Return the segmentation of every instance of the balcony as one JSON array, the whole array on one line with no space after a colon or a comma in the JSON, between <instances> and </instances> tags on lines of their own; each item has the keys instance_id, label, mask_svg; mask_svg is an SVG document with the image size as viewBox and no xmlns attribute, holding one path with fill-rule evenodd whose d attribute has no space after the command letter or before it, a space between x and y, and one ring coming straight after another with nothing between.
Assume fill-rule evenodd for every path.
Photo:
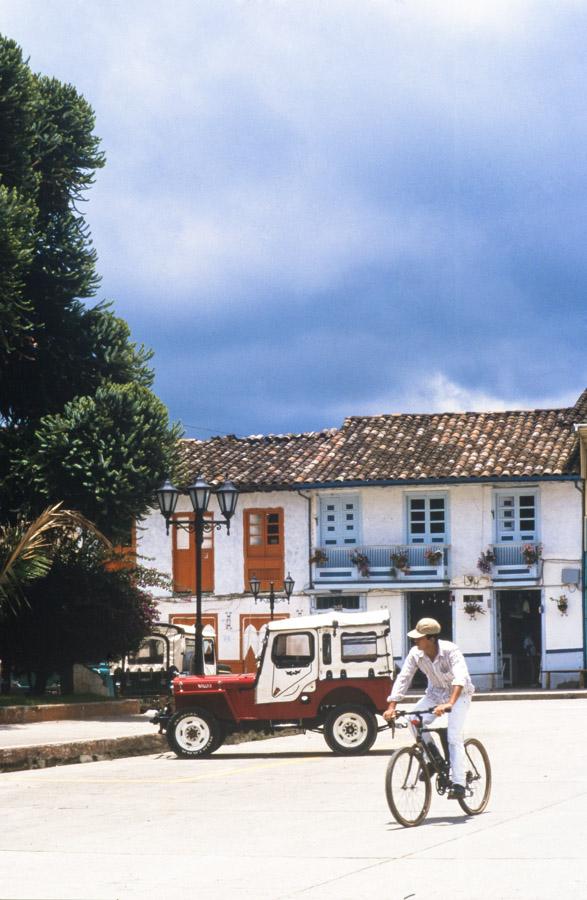
<instances>
[{"instance_id":1,"label":"balcony","mask_svg":"<svg viewBox=\"0 0 587 900\"><path fill-rule=\"evenodd\" d=\"M495 556L495 561L492 566L491 575L494 581L534 580L539 578L540 574L541 560L529 565L524 558L523 548L528 546L528 542L524 543L502 543L492 545L492 550Z\"/></svg>"},{"instance_id":2,"label":"balcony","mask_svg":"<svg viewBox=\"0 0 587 900\"><path fill-rule=\"evenodd\" d=\"M412 584L422 582L443 582L449 580L448 567L449 544L437 544L399 545L368 545L348 547L319 547L314 550L314 585L355 584L369 585L385 583L404 584ZM368 559L368 575L360 570L356 558L360 554ZM437 558L429 558L430 554L436 554ZM395 558L396 564L392 563L392 554Z\"/></svg>"}]
</instances>

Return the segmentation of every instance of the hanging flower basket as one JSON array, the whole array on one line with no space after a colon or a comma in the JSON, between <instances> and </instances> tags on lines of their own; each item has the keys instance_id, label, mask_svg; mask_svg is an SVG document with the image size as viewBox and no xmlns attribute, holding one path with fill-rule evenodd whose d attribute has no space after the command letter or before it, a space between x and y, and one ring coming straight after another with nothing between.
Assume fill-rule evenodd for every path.
<instances>
[{"instance_id":1,"label":"hanging flower basket","mask_svg":"<svg viewBox=\"0 0 587 900\"><path fill-rule=\"evenodd\" d=\"M322 549L316 548L309 561L314 564L318 566L324 566L328 562L328 558L326 553Z\"/></svg>"},{"instance_id":2,"label":"hanging flower basket","mask_svg":"<svg viewBox=\"0 0 587 900\"><path fill-rule=\"evenodd\" d=\"M542 553L542 544L525 544L522 548L522 553L525 563L529 566L534 565L541 559Z\"/></svg>"},{"instance_id":3,"label":"hanging flower basket","mask_svg":"<svg viewBox=\"0 0 587 900\"><path fill-rule=\"evenodd\" d=\"M474 600L464 600L464 610L471 619L476 619L477 615L485 615L485 610L482 605L482 601Z\"/></svg>"},{"instance_id":4,"label":"hanging flower basket","mask_svg":"<svg viewBox=\"0 0 587 900\"><path fill-rule=\"evenodd\" d=\"M368 556L358 551L354 551L350 558L350 562L358 569L360 576L368 578L370 575L370 564Z\"/></svg>"},{"instance_id":5,"label":"hanging flower basket","mask_svg":"<svg viewBox=\"0 0 587 900\"><path fill-rule=\"evenodd\" d=\"M396 576L398 570L406 575L409 571L409 556L407 551L395 551L390 554L391 564L391 573L392 577Z\"/></svg>"},{"instance_id":6,"label":"hanging flower basket","mask_svg":"<svg viewBox=\"0 0 587 900\"><path fill-rule=\"evenodd\" d=\"M434 566L439 565L443 560L444 555L442 550L430 548L424 552L424 556L426 560L429 565Z\"/></svg>"},{"instance_id":7,"label":"hanging flower basket","mask_svg":"<svg viewBox=\"0 0 587 900\"><path fill-rule=\"evenodd\" d=\"M490 573L493 565L496 561L496 557L493 550L489 549L489 550L482 552L479 557L477 564L478 569L483 573L486 574Z\"/></svg>"},{"instance_id":8,"label":"hanging flower basket","mask_svg":"<svg viewBox=\"0 0 587 900\"><path fill-rule=\"evenodd\" d=\"M563 594L558 597L550 597L551 601L556 603L560 614L564 616L568 615L568 610L569 602L567 596Z\"/></svg>"}]
</instances>

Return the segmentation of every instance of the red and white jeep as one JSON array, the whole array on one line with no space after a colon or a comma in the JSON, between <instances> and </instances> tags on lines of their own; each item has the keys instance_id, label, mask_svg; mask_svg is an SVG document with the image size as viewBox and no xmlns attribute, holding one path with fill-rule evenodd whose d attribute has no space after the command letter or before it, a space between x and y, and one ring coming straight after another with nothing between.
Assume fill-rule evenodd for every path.
<instances>
[{"instance_id":1,"label":"red and white jeep","mask_svg":"<svg viewBox=\"0 0 587 900\"><path fill-rule=\"evenodd\" d=\"M269 732L289 726L322 731L329 747L336 753L358 754L367 752L375 741L378 729L376 714L385 710L393 667L388 610L357 613L336 612L269 622L267 626L256 674L200 676L183 674L173 681L173 714L159 714L153 721L166 729L169 745L180 757L208 756L219 747L230 732L255 730Z\"/></svg>"}]
</instances>

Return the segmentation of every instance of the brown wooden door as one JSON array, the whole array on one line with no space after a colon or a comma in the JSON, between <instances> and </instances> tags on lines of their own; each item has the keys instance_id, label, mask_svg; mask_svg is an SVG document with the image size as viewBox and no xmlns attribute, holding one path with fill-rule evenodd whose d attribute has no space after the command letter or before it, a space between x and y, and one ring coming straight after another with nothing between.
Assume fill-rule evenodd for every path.
<instances>
[{"instance_id":1,"label":"brown wooden door","mask_svg":"<svg viewBox=\"0 0 587 900\"><path fill-rule=\"evenodd\" d=\"M261 650L261 637L260 633L262 626L270 622L270 614L241 614L240 619L240 653L242 664L242 671L250 673L256 671L256 659ZM289 613L274 614L274 620L289 618Z\"/></svg>"},{"instance_id":2,"label":"brown wooden door","mask_svg":"<svg viewBox=\"0 0 587 900\"><path fill-rule=\"evenodd\" d=\"M263 509L244 509L244 553L245 565L244 569L245 591L249 589L249 582L254 574L260 581L262 591L268 590L272 581L276 590L282 590L284 575L284 517L282 508L267 508Z\"/></svg>"},{"instance_id":3,"label":"brown wooden door","mask_svg":"<svg viewBox=\"0 0 587 900\"><path fill-rule=\"evenodd\" d=\"M182 593L196 593L195 533L174 527L172 531L173 539L173 583L174 591ZM202 550L202 591L211 592L214 588L214 552L213 531L204 534ZM183 520L187 519L194 520L194 513L177 513L172 518ZM211 518L213 514L207 514L207 518Z\"/></svg>"}]
</instances>

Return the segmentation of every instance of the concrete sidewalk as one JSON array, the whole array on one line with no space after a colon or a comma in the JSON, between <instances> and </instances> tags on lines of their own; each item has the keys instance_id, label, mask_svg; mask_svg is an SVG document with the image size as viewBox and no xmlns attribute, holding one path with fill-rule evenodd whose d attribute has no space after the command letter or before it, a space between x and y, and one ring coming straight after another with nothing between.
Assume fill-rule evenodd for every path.
<instances>
[{"instance_id":1,"label":"concrete sidewalk","mask_svg":"<svg viewBox=\"0 0 587 900\"><path fill-rule=\"evenodd\" d=\"M150 722L150 713L115 717L105 716L81 720L64 720L0 725L0 771L11 771L30 768L40 768L69 763L111 759L120 757L155 753L167 749L166 740Z\"/></svg>"},{"instance_id":2,"label":"concrete sidewalk","mask_svg":"<svg viewBox=\"0 0 587 900\"><path fill-rule=\"evenodd\" d=\"M165 752L169 749L166 739L150 721L152 711L142 714L98 717L79 720L67 719L52 721L0 724L0 772L49 767L71 763L88 762ZM564 690L546 691L537 689L521 692L516 690L475 694L474 703L498 701L587 699L587 690ZM228 739L227 743L240 742L247 736L238 735ZM414 694L413 700L420 696L419 692Z\"/></svg>"}]
</instances>

